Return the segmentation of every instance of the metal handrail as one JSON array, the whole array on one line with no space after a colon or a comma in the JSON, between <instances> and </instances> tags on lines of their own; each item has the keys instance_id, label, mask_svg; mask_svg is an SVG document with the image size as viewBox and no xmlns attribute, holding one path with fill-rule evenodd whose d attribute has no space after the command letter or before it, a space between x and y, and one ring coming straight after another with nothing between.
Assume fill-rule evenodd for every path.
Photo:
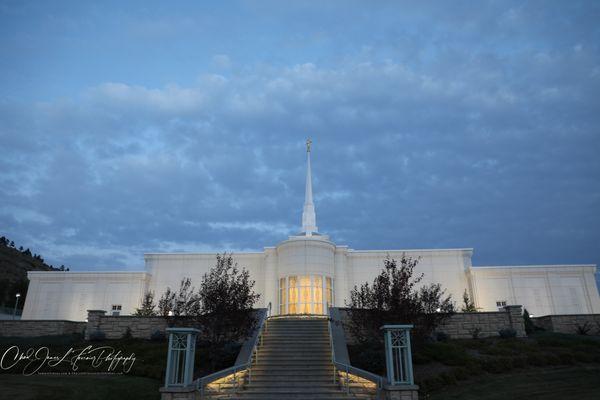
<instances>
[{"instance_id":1,"label":"metal handrail","mask_svg":"<svg viewBox=\"0 0 600 400\"><path fill-rule=\"evenodd\" d=\"M250 371L249 379L251 379L251 368L254 356L258 351L258 345L262 343L262 333L268 329L267 323L268 319L271 315L271 303L270 301L262 317L255 337L253 342L252 349L249 353L248 357L245 362L233 366L199 378L195 381L196 389L200 391L200 397L203 398L205 386L222 377L233 374L236 386L236 388L238 383L236 375L237 373L247 369Z\"/></svg>"},{"instance_id":2,"label":"metal handrail","mask_svg":"<svg viewBox=\"0 0 600 400\"><path fill-rule=\"evenodd\" d=\"M364 379L371 381L377 385L377 398L379 398L382 387L383 389L384 378L381 376L345 363L336 360L335 349L333 341L332 327L331 326L333 320L331 316L330 307L327 308L328 322L328 329L329 333L332 358L332 362L334 366L333 373L333 383L336 384L336 369L346 373L345 387L346 393L350 392L349 378L347 374L351 373Z\"/></svg>"}]
</instances>

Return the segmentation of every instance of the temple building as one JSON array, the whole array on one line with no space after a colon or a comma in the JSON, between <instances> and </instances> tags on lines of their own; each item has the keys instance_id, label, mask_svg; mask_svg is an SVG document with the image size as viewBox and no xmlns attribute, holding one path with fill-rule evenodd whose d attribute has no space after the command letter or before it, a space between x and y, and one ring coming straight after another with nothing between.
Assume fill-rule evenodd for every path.
<instances>
[{"instance_id":1,"label":"temple building","mask_svg":"<svg viewBox=\"0 0 600 400\"><path fill-rule=\"evenodd\" d=\"M445 249L409 249L357 250L333 242L327 235L319 233L312 193L310 156L311 148L308 140L306 185L301 232L259 252L234 253L233 257L240 267L246 268L255 282L255 291L261 295L257 307L265 307L271 304L273 314L325 314L328 306L344 306L349 299L352 288L373 280L382 269L386 257L401 259L403 255L420 259L415 272L424 274L423 283L441 283L457 302L461 301L463 293L467 291L477 307L483 311L495 311L506 305L522 305L533 315L600 313L600 299L594 277L596 265L472 266L473 248ZM30 282L22 319L39 319L85 320L89 309L106 310L109 315L131 315L141 304L145 292L153 291L158 299L167 288L177 289L182 278L189 277L197 288L203 275L216 264L216 253L149 253L144 255L145 271L75 272L28 272Z\"/></svg>"}]
</instances>

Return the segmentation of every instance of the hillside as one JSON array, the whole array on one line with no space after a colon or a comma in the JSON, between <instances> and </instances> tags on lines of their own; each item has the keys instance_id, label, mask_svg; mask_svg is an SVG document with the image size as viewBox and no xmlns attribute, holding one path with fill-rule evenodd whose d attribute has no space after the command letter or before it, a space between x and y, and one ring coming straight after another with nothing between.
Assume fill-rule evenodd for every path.
<instances>
[{"instance_id":1,"label":"hillside","mask_svg":"<svg viewBox=\"0 0 600 400\"><path fill-rule=\"evenodd\" d=\"M14 307L15 293L20 293L21 297L19 303L19 309L23 306L28 286L27 271L53 271L60 270L45 263L43 258L39 255L31 253L29 249L16 248L14 243L4 237L0 237L0 307Z\"/></svg>"}]
</instances>

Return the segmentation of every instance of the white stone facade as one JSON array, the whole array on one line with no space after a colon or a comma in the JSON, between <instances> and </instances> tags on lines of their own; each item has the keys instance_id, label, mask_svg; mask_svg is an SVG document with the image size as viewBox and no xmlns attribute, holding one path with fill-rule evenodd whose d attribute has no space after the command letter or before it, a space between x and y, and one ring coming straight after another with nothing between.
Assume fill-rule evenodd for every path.
<instances>
[{"instance_id":1,"label":"white stone facade","mask_svg":"<svg viewBox=\"0 0 600 400\"><path fill-rule=\"evenodd\" d=\"M328 305L342 307L346 305L353 287L372 282L382 269L384 258L389 257L399 260L404 255L420 259L415 272L424 274L422 284L439 283L460 303L465 289L481 311L496 311L506 305L521 305L534 315L600 313L600 299L594 279L595 265L528 266L518 267L471 267L472 249L402 250L354 250L344 246L339 246L317 232L316 215L312 195L309 142L307 146L307 164L306 193L302 219L302 233L291 237L274 247L265 247L263 252L233 254L235 261L249 271L255 283L255 291L261 295L257 307L265 307L271 304L273 314L304 313L323 313ZM86 319L88 309L106 310L108 314L130 315L140 305L145 291L153 291L157 299L169 287L176 290L183 278L189 277L197 288L205 273L216 264L216 254L145 254L145 272L29 272L30 284L22 319L61 319L78 321Z\"/></svg>"},{"instance_id":2,"label":"white stone facade","mask_svg":"<svg viewBox=\"0 0 600 400\"><path fill-rule=\"evenodd\" d=\"M382 270L384 258L389 257L399 260L403 254L420 260L414 272L424 274L423 283L441 283L459 304L465 289L482 311L496 311L504 305L521 304L533 315L600 313L600 300L594 279L596 267L592 265L532 266L504 267L471 267L472 249L404 250L367 251L350 249L346 246L337 246L324 235L293 236L274 247L268 247L262 252L233 254L235 261L242 267L248 269L255 284L255 291L261 295L258 306L265 307L270 303L274 314L280 313L281 279L292 277L311 277L314 285L316 277L331 278L333 294L331 301L327 301L325 283L322 294L324 308L328 304L343 307L349 299L350 292L353 287L372 280ZM102 309L111 315L113 306L120 305L119 315L131 314L140 304L145 291L152 290L158 297L168 288L177 289L182 278L189 277L197 287L204 274L215 265L216 254L181 253L177 254L145 254L146 272L29 272L30 285L22 319L61 319L78 321L86 319L87 309ZM317 288L310 290L313 313L316 308L314 298ZM289 287L285 287L285 296L289 294ZM304 304L301 299L297 299L297 304ZM289 306L283 313L291 312Z\"/></svg>"}]
</instances>

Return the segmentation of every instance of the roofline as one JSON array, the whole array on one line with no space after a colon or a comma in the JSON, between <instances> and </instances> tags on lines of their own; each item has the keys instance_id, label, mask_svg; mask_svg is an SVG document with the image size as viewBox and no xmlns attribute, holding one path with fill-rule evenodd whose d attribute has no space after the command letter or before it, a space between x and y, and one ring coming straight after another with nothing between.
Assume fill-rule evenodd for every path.
<instances>
[{"instance_id":1,"label":"roofline","mask_svg":"<svg viewBox=\"0 0 600 400\"><path fill-rule=\"evenodd\" d=\"M498 266L472 266L473 269L495 269L516 268L572 268L576 267L583 268L595 268L598 266L595 264L555 264L553 265L520 265Z\"/></svg>"},{"instance_id":2,"label":"roofline","mask_svg":"<svg viewBox=\"0 0 600 400\"><path fill-rule=\"evenodd\" d=\"M132 274L136 275L141 274L151 275L149 272L142 270L138 271L27 271L27 275L49 275L58 276L62 274L76 275L79 274L85 275L100 274L118 274L123 275Z\"/></svg>"},{"instance_id":3,"label":"roofline","mask_svg":"<svg viewBox=\"0 0 600 400\"><path fill-rule=\"evenodd\" d=\"M449 252L464 251L473 252L474 248L450 248L446 249L401 249L367 250L362 250L348 249L349 252L359 253L392 252L396 253L401 252Z\"/></svg>"},{"instance_id":4,"label":"roofline","mask_svg":"<svg viewBox=\"0 0 600 400\"><path fill-rule=\"evenodd\" d=\"M176 252L154 253L144 253L144 257L151 256L215 256L224 253L217 250L217 252ZM234 257L237 255L260 255L264 254L264 251L242 252L226 252L227 253L231 253Z\"/></svg>"}]
</instances>

